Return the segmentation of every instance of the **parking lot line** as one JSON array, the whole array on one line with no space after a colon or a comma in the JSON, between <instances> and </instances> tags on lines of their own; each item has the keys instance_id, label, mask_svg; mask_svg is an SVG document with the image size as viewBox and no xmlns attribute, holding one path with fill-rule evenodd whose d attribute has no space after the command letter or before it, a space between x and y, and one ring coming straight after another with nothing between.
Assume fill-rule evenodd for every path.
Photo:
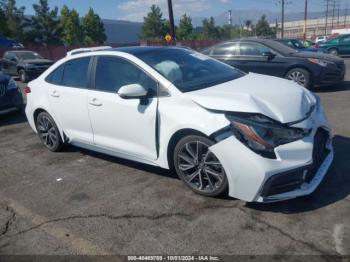
<instances>
[{"instance_id":1,"label":"parking lot line","mask_svg":"<svg viewBox=\"0 0 350 262\"><path fill-rule=\"evenodd\" d=\"M16 201L4 196L0 191L0 198L9 204L7 205L12 208L15 212L16 216L24 217L24 218L29 220L33 225L32 227L26 230L18 232L13 235L16 235L22 233L27 232L33 229L39 228L44 231L48 234L59 240L68 246L77 251L77 254L92 255L110 255L110 253L98 246L89 241L82 238L74 234L69 230L61 226L50 224L47 222L51 220L43 216L37 214L22 205Z\"/></svg>"}]
</instances>

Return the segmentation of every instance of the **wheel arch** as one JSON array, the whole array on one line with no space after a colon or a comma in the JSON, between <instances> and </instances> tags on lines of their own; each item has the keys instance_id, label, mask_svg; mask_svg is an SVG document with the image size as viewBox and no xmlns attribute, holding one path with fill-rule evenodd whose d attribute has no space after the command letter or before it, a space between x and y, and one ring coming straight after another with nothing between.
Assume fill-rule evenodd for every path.
<instances>
[{"instance_id":1,"label":"wheel arch","mask_svg":"<svg viewBox=\"0 0 350 262\"><path fill-rule=\"evenodd\" d=\"M60 126L60 125L53 115L47 110L43 107L37 107L33 112L33 118L35 127L36 129L36 125L37 117L41 112L45 112L49 114L55 122L55 123L59 130L62 139L65 143L67 141L67 137Z\"/></svg>"},{"instance_id":2,"label":"wheel arch","mask_svg":"<svg viewBox=\"0 0 350 262\"><path fill-rule=\"evenodd\" d=\"M284 73L284 77L286 77L287 73L292 70L295 69L299 68L305 70L310 74L311 80L313 80L314 74L307 66L299 64L295 64L297 65L292 65L288 68L286 69Z\"/></svg>"},{"instance_id":3,"label":"wheel arch","mask_svg":"<svg viewBox=\"0 0 350 262\"><path fill-rule=\"evenodd\" d=\"M315 75L307 66L298 64L297 65L293 65L288 68L285 72L284 74L284 78L286 78L287 73L292 70L295 69L299 68L304 70L308 72L310 75L310 84L308 84L312 87L314 85L315 79Z\"/></svg>"},{"instance_id":4,"label":"wheel arch","mask_svg":"<svg viewBox=\"0 0 350 262\"><path fill-rule=\"evenodd\" d=\"M167 149L167 161L170 169L172 169L174 168L173 157L174 150L177 144L183 137L191 135L197 135L205 137L212 140L212 138L202 132L195 129L187 128L183 129L181 129L175 132L171 137L168 144Z\"/></svg>"}]
</instances>

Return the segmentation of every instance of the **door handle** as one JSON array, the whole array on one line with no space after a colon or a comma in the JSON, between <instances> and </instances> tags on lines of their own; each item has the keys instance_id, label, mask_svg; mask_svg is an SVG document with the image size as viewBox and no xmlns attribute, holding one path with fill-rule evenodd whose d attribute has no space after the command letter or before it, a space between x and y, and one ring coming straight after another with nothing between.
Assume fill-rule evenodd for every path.
<instances>
[{"instance_id":1,"label":"door handle","mask_svg":"<svg viewBox=\"0 0 350 262\"><path fill-rule=\"evenodd\" d=\"M89 103L92 105L97 106L102 106L102 104L97 98L93 98Z\"/></svg>"},{"instance_id":2,"label":"door handle","mask_svg":"<svg viewBox=\"0 0 350 262\"><path fill-rule=\"evenodd\" d=\"M56 90L52 92L51 95L52 97L56 97L56 98L61 96L59 94Z\"/></svg>"}]
</instances>

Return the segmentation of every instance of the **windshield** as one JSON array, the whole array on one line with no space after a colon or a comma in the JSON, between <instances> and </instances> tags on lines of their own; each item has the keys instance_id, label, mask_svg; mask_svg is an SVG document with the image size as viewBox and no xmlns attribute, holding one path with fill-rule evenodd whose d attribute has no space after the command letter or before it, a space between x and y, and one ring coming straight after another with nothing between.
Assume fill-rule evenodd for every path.
<instances>
[{"instance_id":1,"label":"windshield","mask_svg":"<svg viewBox=\"0 0 350 262\"><path fill-rule=\"evenodd\" d=\"M40 59L42 58L39 54L32 52L17 52L16 55L19 59L23 60L36 59Z\"/></svg>"},{"instance_id":2,"label":"windshield","mask_svg":"<svg viewBox=\"0 0 350 262\"><path fill-rule=\"evenodd\" d=\"M229 81L236 79L244 75L243 73L229 66L208 57L202 54L189 50L174 48L165 48L163 49L158 49L155 51L139 53L135 55L156 70L176 86L181 92L188 92L206 88Z\"/></svg>"}]
</instances>

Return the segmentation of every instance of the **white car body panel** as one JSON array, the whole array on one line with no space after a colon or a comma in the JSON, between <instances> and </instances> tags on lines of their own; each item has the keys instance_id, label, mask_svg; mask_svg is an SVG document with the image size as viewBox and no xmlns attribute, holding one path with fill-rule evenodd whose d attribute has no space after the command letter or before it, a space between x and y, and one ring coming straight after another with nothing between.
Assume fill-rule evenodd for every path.
<instances>
[{"instance_id":1,"label":"white car body panel","mask_svg":"<svg viewBox=\"0 0 350 262\"><path fill-rule=\"evenodd\" d=\"M274 77L255 74L249 74L235 80L193 92L182 93L169 81L151 67L131 54L111 50L70 55L58 62L36 79L28 84L32 91L27 98L26 114L30 125L36 132L34 114L37 109L47 111L54 119L60 131L61 136L65 135L71 144L92 150L148 164L169 168L171 162L168 158L168 149L172 146L170 142L172 137L179 132L191 130L209 137L218 131L230 125L230 121L225 117L225 112L260 113L282 123L294 122L305 118L317 101L311 92L290 81ZM248 201L268 202L293 198L313 192L323 178L332 160L333 152L330 141L328 147L330 152L311 183L303 185L302 189L263 199L259 194L268 178L279 173L312 164L313 138L319 127L330 131L329 124L319 103L313 113L307 119L294 125L294 127L312 129L311 134L303 139L274 148L278 159L267 159L257 154L247 147L232 134L213 145L210 149L222 163L228 179L230 196ZM85 89L57 87L46 82L45 78L59 66L72 58L103 55L122 57L136 64L154 78L168 94L152 100L147 106L141 106L138 99L122 99L116 94Z\"/></svg>"},{"instance_id":2,"label":"white car body panel","mask_svg":"<svg viewBox=\"0 0 350 262\"><path fill-rule=\"evenodd\" d=\"M50 107L52 111L56 116L58 121L63 129L66 136L69 137L70 141L80 141L85 143L92 144L93 142L93 135L91 126L89 118L89 114L87 104L87 100L88 90L79 88L61 86L57 86L47 83L46 86L47 96L49 100Z\"/></svg>"},{"instance_id":3,"label":"white car body panel","mask_svg":"<svg viewBox=\"0 0 350 262\"><path fill-rule=\"evenodd\" d=\"M282 123L286 123L300 120L310 109L310 105L316 102L310 92L291 81L275 77L267 77L263 75L250 73L245 76L238 79L209 88L187 93L193 100L204 107L215 110L238 112L260 113L273 119L277 120ZM283 93L283 96L275 96L279 92ZM288 110L288 108L293 108L293 110Z\"/></svg>"},{"instance_id":4,"label":"white car body panel","mask_svg":"<svg viewBox=\"0 0 350 262\"><path fill-rule=\"evenodd\" d=\"M92 90L88 90L88 106L93 134L93 140L95 145L104 148L121 152L154 161L157 159L156 146L155 142L157 99L155 98L146 106L140 104L139 99L123 99L117 94Z\"/></svg>"}]
</instances>

